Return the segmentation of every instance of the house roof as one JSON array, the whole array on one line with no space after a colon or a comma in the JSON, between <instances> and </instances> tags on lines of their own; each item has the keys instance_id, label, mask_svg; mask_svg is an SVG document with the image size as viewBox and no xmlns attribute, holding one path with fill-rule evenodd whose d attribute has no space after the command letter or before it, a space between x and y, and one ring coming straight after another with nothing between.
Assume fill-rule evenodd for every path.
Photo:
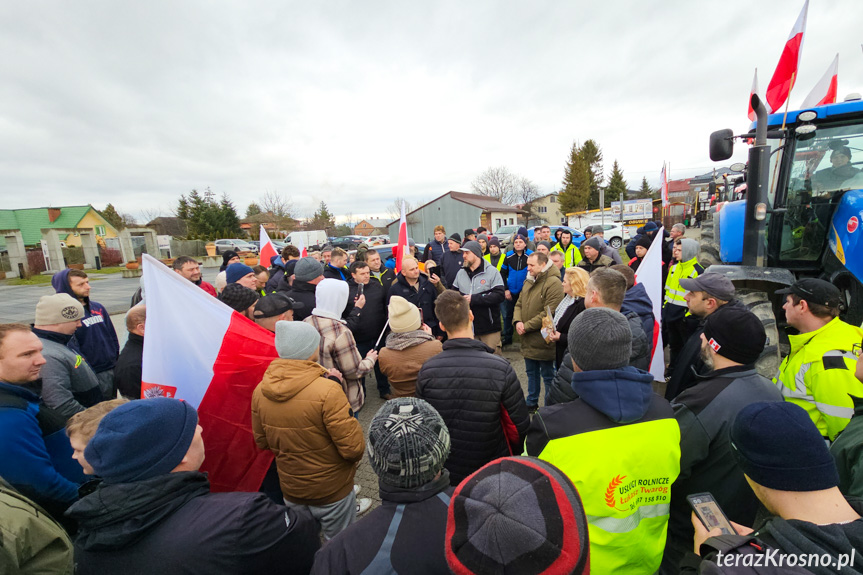
<instances>
[{"instance_id":1,"label":"house roof","mask_svg":"<svg viewBox=\"0 0 863 575\"><path fill-rule=\"evenodd\" d=\"M689 191L690 188L688 179L684 180L673 180L668 182L668 192L678 192Z\"/></svg>"},{"instance_id":2,"label":"house roof","mask_svg":"<svg viewBox=\"0 0 863 575\"><path fill-rule=\"evenodd\" d=\"M360 223L363 221L368 223L374 228L384 228L388 226L389 220L381 218L364 218Z\"/></svg>"},{"instance_id":3,"label":"house roof","mask_svg":"<svg viewBox=\"0 0 863 575\"><path fill-rule=\"evenodd\" d=\"M67 206L57 207L60 211L60 216L53 222L49 221L48 207L13 210L0 210L0 229L7 230L21 230L24 244L29 245L39 244L42 238L40 229L47 228L75 228L88 212L94 208L90 205L82 206Z\"/></svg>"},{"instance_id":4,"label":"house roof","mask_svg":"<svg viewBox=\"0 0 863 575\"><path fill-rule=\"evenodd\" d=\"M453 191L450 191L422 205L408 213L406 217L447 196L485 211L512 212L521 212L523 211L513 206L506 205L493 198L477 194L471 194ZM399 221L398 218L388 222L387 226L391 225Z\"/></svg>"},{"instance_id":5,"label":"house roof","mask_svg":"<svg viewBox=\"0 0 863 575\"><path fill-rule=\"evenodd\" d=\"M185 221L178 217L157 217L146 224L147 226L153 228L161 235L168 235L176 237L182 237L186 235L187 231L187 225Z\"/></svg>"}]
</instances>

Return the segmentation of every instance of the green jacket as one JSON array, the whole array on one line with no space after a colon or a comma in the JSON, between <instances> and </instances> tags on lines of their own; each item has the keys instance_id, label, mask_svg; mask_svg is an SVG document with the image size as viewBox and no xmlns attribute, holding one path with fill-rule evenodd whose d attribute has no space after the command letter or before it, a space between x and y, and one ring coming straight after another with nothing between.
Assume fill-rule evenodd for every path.
<instances>
[{"instance_id":1,"label":"green jacket","mask_svg":"<svg viewBox=\"0 0 863 575\"><path fill-rule=\"evenodd\" d=\"M805 409L824 437L834 440L839 432L843 430L853 415L854 409L850 395L863 397L863 384L855 376L857 357L851 353L852 347L863 339L863 330L835 318L823 327L812 332L789 336L791 351L781 364L777 375L773 380L786 399Z\"/></svg>"},{"instance_id":2,"label":"green jacket","mask_svg":"<svg viewBox=\"0 0 863 575\"><path fill-rule=\"evenodd\" d=\"M71 575L73 571L73 545L64 528L39 506L21 494L0 478L0 515L3 519L0 528L0 573L31 574L44 574Z\"/></svg>"},{"instance_id":3,"label":"green jacket","mask_svg":"<svg viewBox=\"0 0 863 575\"><path fill-rule=\"evenodd\" d=\"M854 416L845 428L837 437L830 449L835 460L840 479L839 487L844 496L863 497L863 397L853 397L854 407Z\"/></svg>"},{"instance_id":4,"label":"green jacket","mask_svg":"<svg viewBox=\"0 0 863 575\"><path fill-rule=\"evenodd\" d=\"M528 273L514 311L513 324L520 321L524 323L525 333L521 337L521 353L526 359L550 361L555 359L556 343L546 343L541 332L542 320L547 314L546 308L550 308L552 315L564 296L562 285L557 269L550 260L542 271L534 278Z\"/></svg>"}]
</instances>

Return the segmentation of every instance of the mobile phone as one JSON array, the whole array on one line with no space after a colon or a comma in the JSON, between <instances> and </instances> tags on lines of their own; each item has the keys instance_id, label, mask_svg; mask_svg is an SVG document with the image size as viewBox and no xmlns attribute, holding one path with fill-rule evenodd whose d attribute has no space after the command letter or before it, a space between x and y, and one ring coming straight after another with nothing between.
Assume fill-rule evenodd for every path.
<instances>
[{"instance_id":1,"label":"mobile phone","mask_svg":"<svg viewBox=\"0 0 863 575\"><path fill-rule=\"evenodd\" d=\"M364 284L358 284L357 294L357 298L358 297L363 295L364 288Z\"/></svg>"},{"instance_id":2,"label":"mobile phone","mask_svg":"<svg viewBox=\"0 0 863 575\"><path fill-rule=\"evenodd\" d=\"M711 493L700 493L687 496L687 500L694 511L704 526L709 530L719 528L723 534L737 534L727 517L713 497Z\"/></svg>"}]
</instances>

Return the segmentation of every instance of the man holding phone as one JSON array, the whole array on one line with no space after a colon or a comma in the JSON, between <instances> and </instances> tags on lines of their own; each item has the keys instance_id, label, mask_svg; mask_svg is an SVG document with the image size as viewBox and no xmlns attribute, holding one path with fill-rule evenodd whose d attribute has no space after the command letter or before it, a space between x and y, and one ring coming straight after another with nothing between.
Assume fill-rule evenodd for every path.
<instances>
[{"instance_id":1,"label":"man holding phone","mask_svg":"<svg viewBox=\"0 0 863 575\"><path fill-rule=\"evenodd\" d=\"M677 573L808 573L863 573L863 526L863 503L858 499L846 499L838 489L839 478L836 467L820 432L802 407L785 401L754 403L740 411L730 429L731 451L754 494L773 517L756 531L735 523L731 524L739 535L720 535L719 528L709 531L693 513L692 520L695 532L692 550L684 558ZM780 566L765 570L733 566L742 565L769 567L768 560L785 562ZM758 555L762 557L743 558L739 555Z\"/></svg>"},{"instance_id":2,"label":"man holding phone","mask_svg":"<svg viewBox=\"0 0 863 575\"><path fill-rule=\"evenodd\" d=\"M363 357L374 348L387 322L387 310L386 305L387 293L381 283L371 279L371 273L369 263L361 261L355 261L349 268L350 278L348 279L349 291L348 302L343 315L348 328L353 333L359 353ZM380 370L379 366L376 362L374 368L378 391L381 398L389 399L390 387L388 380ZM365 379L363 375L362 384L365 390Z\"/></svg>"},{"instance_id":3,"label":"man holding phone","mask_svg":"<svg viewBox=\"0 0 863 575\"><path fill-rule=\"evenodd\" d=\"M418 262L413 258L403 258L402 268L395 281L390 288L387 298L387 306L393 296L400 296L420 309L422 322L430 327L437 339L442 340L442 333L439 327L438 321L434 313L435 302L439 291L443 291L443 286L435 272L437 268L431 266L430 277L420 272Z\"/></svg>"},{"instance_id":4,"label":"man holding phone","mask_svg":"<svg viewBox=\"0 0 863 575\"><path fill-rule=\"evenodd\" d=\"M747 308L736 306L723 306L707 317L701 334L703 362L709 372L698 378L699 383L680 394L671 404L681 430L681 451L680 474L671 489L671 507L667 540L660 572L664 575L678 573L680 560L691 547L693 531L690 519L691 509L686 499L688 495L709 492L731 520L744 524L753 524L759 505L734 458L728 432L735 415L749 404L761 401L783 401L782 395L770 381L757 373L754 364L766 344L766 335L761 321Z\"/></svg>"}]
</instances>

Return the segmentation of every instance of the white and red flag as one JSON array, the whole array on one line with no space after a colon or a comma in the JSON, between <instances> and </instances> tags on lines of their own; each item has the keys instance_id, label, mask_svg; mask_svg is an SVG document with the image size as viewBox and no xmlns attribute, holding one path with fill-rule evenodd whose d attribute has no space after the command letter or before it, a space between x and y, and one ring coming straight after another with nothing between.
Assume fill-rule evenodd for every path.
<instances>
[{"instance_id":1,"label":"white and red flag","mask_svg":"<svg viewBox=\"0 0 863 575\"><path fill-rule=\"evenodd\" d=\"M750 95L748 102L748 118L752 121L756 121L756 115L755 111L752 106L751 100L753 95L758 93L758 86L757 69L756 67L753 79Z\"/></svg>"},{"instance_id":2,"label":"white and red flag","mask_svg":"<svg viewBox=\"0 0 863 575\"><path fill-rule=\"evenodd\" d=\"M666 166L664 163L661 173L660 181L660 185L662 204L663 207L665 207L669 204L668 197L668 186L666 170Z\"/></svg>"},{"instance_id":3,"label":"white and red flag","mask_svg":"<svg viewBox=\"0 0 863 575\"><path fill-rule=\"evenodd\" d=\"M663 345L659 320L661 316L663 298L662 269L662 247L664 228L660 227L655 236L647 253L640 264L635 274L636 282L644 285L646 292L652 303L655 322L654 322L652 357L649 370L656 381L665 381L665 367Z\"/></svg>"},{"instance_id":4,"label":"white and red flag","mask_svg":"<svg viewBox=\"0 0 863 575\"><path fill-rule=\"evenodd\" d=\"M823 105L835 103L837 101L838 75L838 52L833 61L825 73L806 98L800 108L810 108Z\"/></svg>"},{"instance_id":5,"label":"white and red flag","mask_svg":"<svg viewBox=\"0 0 863 575\"><path fill-rule=\"evenodd\" d=\"M809 0L806 0L784 47L776 68L767 88L766 99L771 112L777 112L788 98L795 82L802 53L802 46L805 32Z\"/></svg>"},{"instance_id":6,"label":"white and red flag","mask_svg":"<svg viewBox=\"0 0 863 575\"><path fill-rule=\"evenodd\" d=\"M400 273L403 259L408 252L407 226L405 212L405 204L402 200L401 209L400 220L398 238L398 242L393 254L395 258L395 269L396 273Z\"/></svg>"},{"instance_id":7,"label":"white and red flag","mask_svg":"<svg viewBox=\"0 0 863 575\"><path fill-rule=\"evenodd\" d=\"M208 471L213 491L257 491L273 458L272 452L259 450L254 443L251 425L251 396L271 361L277 358L273 334L225 305L145 253L143 259L143 283L147 306L146 335L143 353L142 398L165 396L184 400L197 409L207 455L201 470Z\"/></svg>"},{"instance_id":8,"label":"white and red flag","mask_svg":"<svg viewBox=\"0 0 863 575\"><path fill-rule=\"evenodd\" d=\"M259 243L260 247L259 254L260 257L259 262L261 266L267 267L271 267L271 259L275 256L279 254L268 235L263 225L260 225L260 239Z\"/></svg>"},{"instance_id":9,"label":"white and red flag","mask_svg":"<svg viewBox=\"0 0 863 575\"><path fill-rule=\"evenodd\" d=\"M308 253L307 249L304 244L303 240L300 234L296 234L296 240L294 241L292 240L293 244L298 249L300 253L300 257L307 257Z\"/></svg>"}]
</instances>

